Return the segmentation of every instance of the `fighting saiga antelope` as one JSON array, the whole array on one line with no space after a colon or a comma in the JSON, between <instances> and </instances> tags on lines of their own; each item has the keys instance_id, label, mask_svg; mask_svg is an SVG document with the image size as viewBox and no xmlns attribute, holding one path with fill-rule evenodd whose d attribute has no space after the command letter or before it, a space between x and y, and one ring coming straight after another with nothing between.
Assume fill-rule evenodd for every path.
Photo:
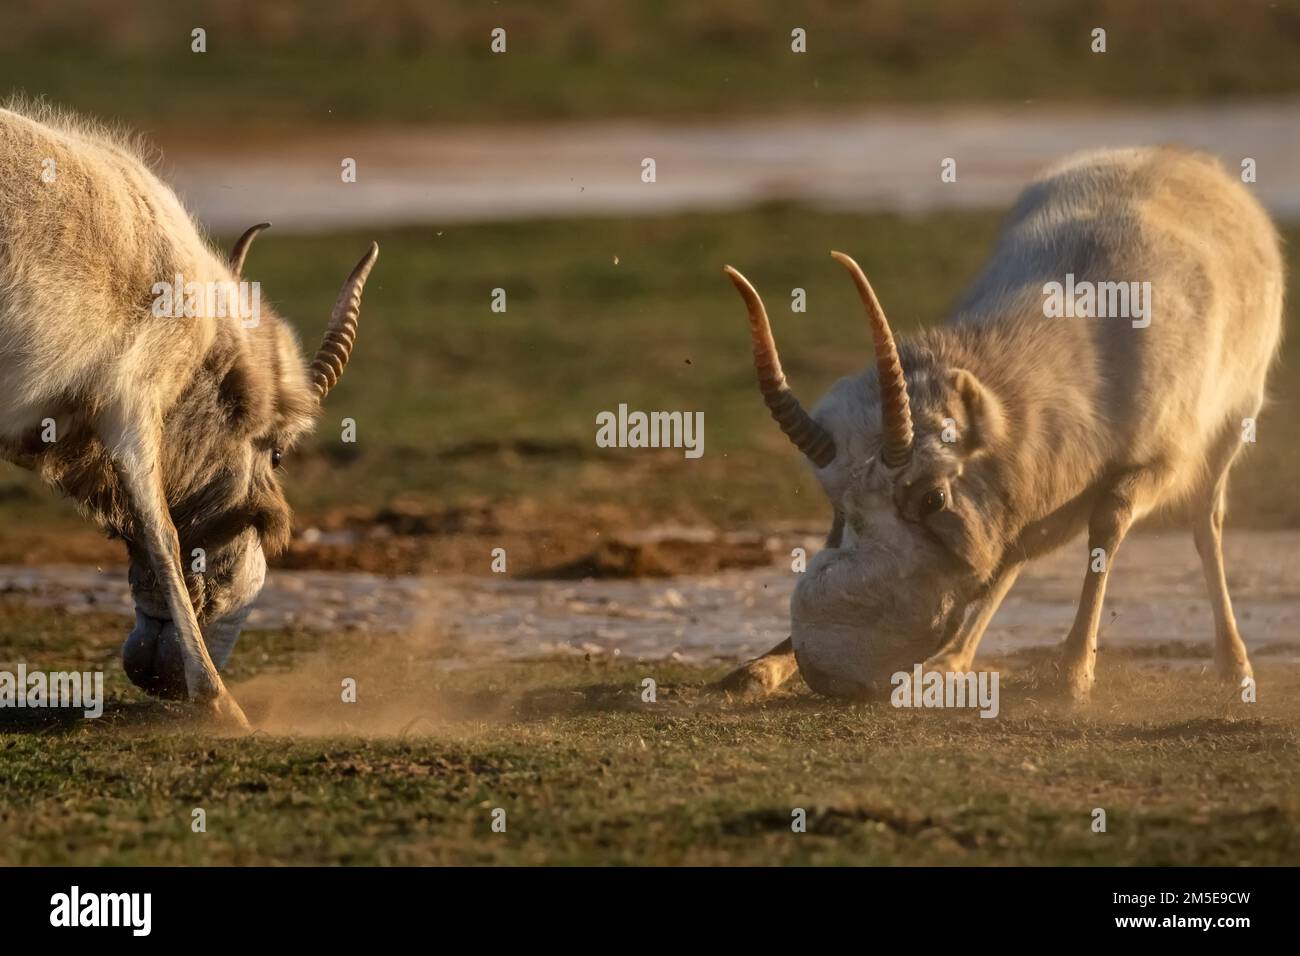
<instances>
[{"instance_id":1,"label":"fighting saiga antelope","mask_svg":"<svg viewBox=\"0 0 1300 956\"><path fill-rule=\"evenodd\" d=\"M317 411L348 363L357 330L362 290L379 252L373 243L344 284L315 357L306 364L291 328L264 306L257 315L240 308L239 277L249 245L264 223L241 236L227 262L209 248L175 195L152 174L129 143L87 124L44 111L0 112L0 455L33 471L71 497L128 550L136 623L124 647L124 666L133 683L161 696L188 696L230 724L247 724L219 675L264 580L266 555L284 548L290 535L290 510L275 473L282 457L313 425ZM180 282L188 311L157 309L162 290Z\"/></svg>"},{"instance_id":2,"label":"fighting saiga antelope","mask_svg":"<svg viewBox=\"0 0 1300 956\"><path fill-rule=\"evenodd\" d=\"M1075 620L1064 642L1063 679L1072 696L1085 697L1093 683L1097 633L1106 585L1121 543L1135 520L1157 508L1186 507L1214 613L1217 669L1225 679L1240 683L1252 670L1229 600L1221 544L1227 475L1264 400L1266 379L1282 332L1283 267L1278 234L1250 191L1206 155L1165 147L1092 152L1067 159L1030 184L1002 227L993 257L965 294L948 324L896 341L868 280L848 255L832 254L849 271L865 308L875 350L875 368L838 382L809 415L786 384L763 304L752 286L731 267L726 270L747 304L760 391L779 426L809 459L835 513L826 548L813 559L792 594L790 639L730 675L723 686L770 690L799 669L814 691L853 696L919 661L929 670L967 672L989 621L1025 563L1086 531L1089 555ZM1046 303L1063 285L1115 299L1131 283L1151 283L1143 317L1062 317Z\"/></svg>"}]
</instances>

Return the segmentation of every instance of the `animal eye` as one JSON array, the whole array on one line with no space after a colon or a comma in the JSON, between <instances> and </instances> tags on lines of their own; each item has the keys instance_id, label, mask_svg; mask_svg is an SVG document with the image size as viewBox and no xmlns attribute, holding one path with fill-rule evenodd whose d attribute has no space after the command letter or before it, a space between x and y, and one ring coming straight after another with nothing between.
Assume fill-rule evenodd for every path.
<instances>
[{"instance_id":1,"label":"animal eye","mask_svg":"<svg viewBox=\"0 0 1300 956\"><path fill-rule=\"evenodd\" d=\"M271 463L273 468L277 468L280 466L282 459L282 451L276 447L271 450Z\"/></svg>"},{"instance_id":2,"label":"animal eye","mask_svg":"<svg viewBox=\"0 0 1300 956\"><path fill-rule=\"evenodd\" d=\"M920 512L922 516L926 516L939 512L945 507L946 501L946 495L944 491L938 487L927 492L922 500L921 505Z\"/></svg>"}]
</instances>

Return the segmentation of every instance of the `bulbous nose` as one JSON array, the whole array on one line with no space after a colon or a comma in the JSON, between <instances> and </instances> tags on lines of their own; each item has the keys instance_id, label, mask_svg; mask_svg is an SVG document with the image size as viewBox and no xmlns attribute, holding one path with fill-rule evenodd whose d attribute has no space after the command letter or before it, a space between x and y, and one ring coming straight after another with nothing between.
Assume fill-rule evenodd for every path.
<instances>
[{"instance_id":1,"label":"bulbous nose","mask_svg":"<svg viewBox=\"0 0 1300 956\"><path fill-rule=\"evenodd\" d=\"M175 625L171 620L154 617L136 608L136 624L123 646L123 667L131 682L151 695L165 699L184 699L188 693L184 657ZM202 630L203 639L213 663L219 671L224 669L235 647L251 608L245 608L236 613L208 624Z\"/></svg>"},{"instance_id":2,"label":"bulbous nose","mask_svg":"<svg viewBox=\"0 0 1300 956\"><path fill-rule=\"evenodd\" d=\"M820 669L814 664L805 665L805 660L796 653L796 660L799 665L799 671L805 682L815 693L829 697L845 699L864 699L870 694L871 688L868 683L826 670Z\"/></svg>"},{"instance_id":3,"label":"bulbous nose","mask_svg":"<svg viewBox=\"0 0 1300 956\"><path fill-rule=\"evenodd\" d=\"M187 694L183 658L170 621L154 617L136 609L136 624L123 646L123 668L132 683L153 696L165 699L183 699Z\"/></svg>"}]
</instances>

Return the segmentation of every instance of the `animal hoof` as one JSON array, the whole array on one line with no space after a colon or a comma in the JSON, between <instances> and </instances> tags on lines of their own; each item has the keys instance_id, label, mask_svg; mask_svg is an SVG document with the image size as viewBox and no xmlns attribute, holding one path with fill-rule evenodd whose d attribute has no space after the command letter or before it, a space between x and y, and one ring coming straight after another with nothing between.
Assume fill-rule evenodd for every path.
<instances>
[{"instance_id":1,"label":"animal hoof","mask_svg":"<svg viewBox=\"0 0 1300 956\"><path fill-rule=\"evenodd\" d=\"M927 659L922 665L924 673L936 672L941 673L967 673L970 669L970 664L952 654L944 654Z\"/></svg>"},{"instance_id":2,"label":"animal hoof","mask_svg":"<svg viewBox=\"0 0 1300 956\"><path fill-rule=\"evenodd\" d=\"M1089 671L1067 671L1063 684L1064 693L1071 701L1077 704L1087 703L1090 698L1095 676Z\"/></svg>"},{"instance_id":3,"label":"animal hoof","mask_svg":"<svg viewBox=\"0 0 1300 956\"><path fill-rule=\"evenodd\" d=\"M252 733L252 728L241 708L229 692L224 692L200 705L205 711L208 718L222 730L243 734Z\"/></svg>"},{"instance_id":4,"label":"animal hoof","mask_svg":"<svg viewBox=\"0 0 1300 956\"><path fill-rule=\"evenodd\" d=\"M789 668L778 666L773 661L761 659L750 662L733 671L712 685L710 689L748 698L765 696L778 688L789 675Z\"/></svg>"},{"instance_id":5,"label":"animal hoof","mask_svg":"<svg viewBox=\"0 0 1300 956\"><path fill-rule=\"evenodd\" d=\"M1217 660L1216 669L1219 680L1234 688L1239 688L1244 680L1248 678L1253 678L1253 669L1248 661L1232 660Z\"/></svg>"}]
</instances>

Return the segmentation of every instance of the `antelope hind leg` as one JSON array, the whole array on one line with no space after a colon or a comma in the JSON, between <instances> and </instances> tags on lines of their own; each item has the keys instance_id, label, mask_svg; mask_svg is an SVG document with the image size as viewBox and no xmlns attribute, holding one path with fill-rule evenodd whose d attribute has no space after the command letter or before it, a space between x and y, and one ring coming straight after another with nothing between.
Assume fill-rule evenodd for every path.
<instances>
[{"instance_id":1,"label":"antelope hind leg","mask_svg":"<svg viewBox=\"0 0 1300 956\"><path fill-rule=\"evenodd\" d=\"M1195 545L1201 559L1207 591L1214 615L1215 627L1215 662L1220 679L1237 687L1253 673L1246 648L1239 633L1228 590L1222 547L1222 536L1226 505L1226 488L1228 471L1241 446L1239 435L1235 426L1230 426L1209 457L1209 477L1204 488L1194 496L1189 508Z\"/></svg>"}]
</instances>

